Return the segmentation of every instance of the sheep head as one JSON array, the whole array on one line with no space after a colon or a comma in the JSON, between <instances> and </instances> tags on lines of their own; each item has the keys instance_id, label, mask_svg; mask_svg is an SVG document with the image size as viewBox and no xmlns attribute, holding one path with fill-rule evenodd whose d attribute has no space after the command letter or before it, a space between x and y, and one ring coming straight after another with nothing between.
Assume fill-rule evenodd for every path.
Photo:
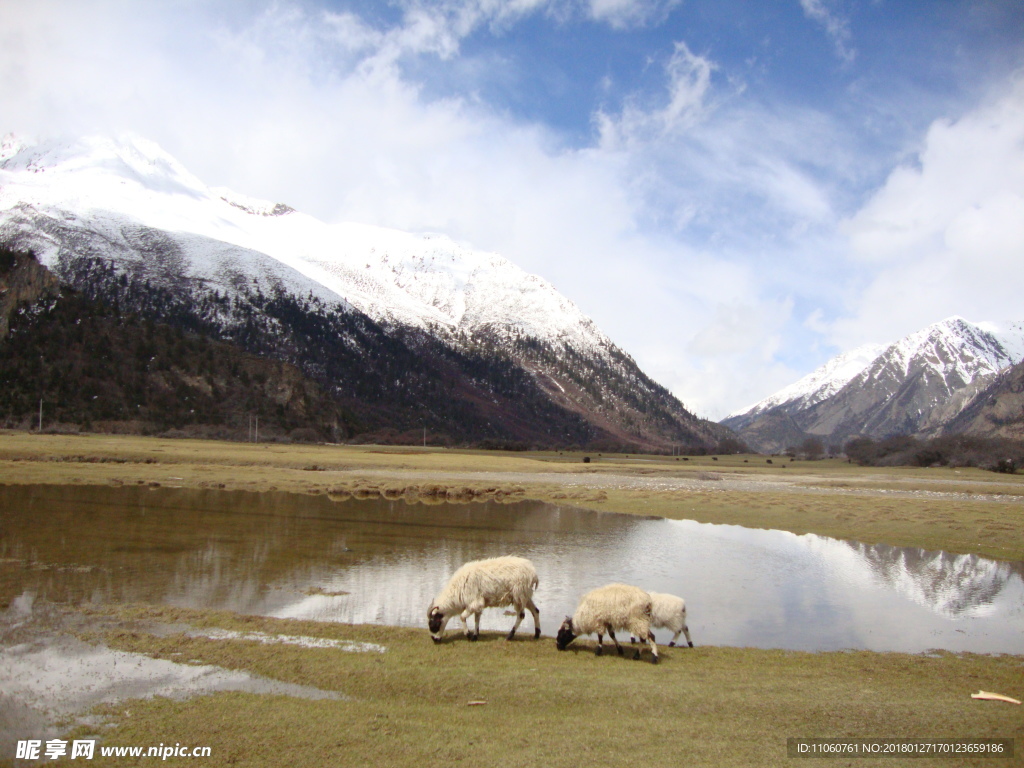
<instances>
[{"instance_id":1,"label":"sheep head","mask_svg":"<svg viewBox=\"0 0 1024 768\"><path fill-rule=\"evenodd\" d=\"M435 642L440 640L438 634L441 630L444 622L444 614L436 605L432 605L428 612L428 627Z\"/></svg>"},{"instance_id":2,"label":"sheep head","mask_svg":"<svg viewBox=\"0 0 1024 768\"><path fill-rule=\"evenodd\" d=\"M561 651L565 649L577 636L574 630L572 618L567 616L559 629L556 638L556 648Z\"/></svg>"}]
</instances>

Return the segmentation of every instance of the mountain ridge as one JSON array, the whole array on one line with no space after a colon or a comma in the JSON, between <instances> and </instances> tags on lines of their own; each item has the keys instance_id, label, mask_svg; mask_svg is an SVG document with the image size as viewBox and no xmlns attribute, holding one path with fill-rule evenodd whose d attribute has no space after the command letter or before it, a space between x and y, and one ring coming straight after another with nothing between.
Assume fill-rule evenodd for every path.
<instances>
[{"instance_id":1,"label":"mountain ridge","mask_svg":"<svg viewBox=\"0 0 1024 768\"><path fill-rule=\"evenodd\" d=\"M187 243L191 236L270 256L282 277L289 269L314 284L322 300L344 300L379 322L470 333L489 328L508 328L549 341L566 341L595 352L612 343L578 308L539 276L529 274L497 254L475 251L439 234L415 234L352 222L326 224L280 203L259 200L222 188L209 188L154 143L128 135L117 141L101 137L84 139L72 145L56 142L37 147L8 140L0 154L0 168L7 176L0 192L0 209L9 208L12 197L39 210L51 207L115 211L120 215L107 228L115 228L126 220L148 228L176 234ZM193 268L204 273L216 272L219 262L206 246L190 254ZM52 267L53 255L47 243L38 241L36 249L42 263ZM506 289L513 284L526 294L522 299Z\"/></svg>"},{"instance_id":2,"label":"mountain ridge","mask_svg":"<svg viewBox=\"0 0 1024 768\"><path fill-rule=\"evenodd\" d=\"M944 433L947 425L1002 371L1019 362L1024 353L1024 324L971 323L954 315L884 346L880 352L862 366L864 347L833 359L805 378L723 422L760 451L779 452L798 443L789 442L800 436L816 437L836 447L854 437L884 438L896 435L933 436ZM808 399L808 387L797 385L823 378L832 390L826 397ZM845 367L840 363L848 357L854 362ZM790 418L780 421L781 413ZM840 370L843 375L829 375Z\"/></svg>"},{"instance_id":3,"label":"mountain ridge","mask_svg":"<svg viewBox=\"0 0 1024 768\"><path fill-rule=\"evenodd\" d=\"M327 225L279 203L258 200L204 184L150 141L96 139L33 146L6 138L0 151L0 240L11 248L34 252L62 281L92 300L118 305L125 311L234 344L247 351L292 363L365 418L371 430L405 432L428 425L457 441L520 440L548 445L621 444L661 451L681 445L706 451L731 433L719 425L695 418L663 387L654 382L583 313L539 276L530 275L496 254L476 252L440 235L414 235L357 224Z\"/></svg>"}]
</instances>

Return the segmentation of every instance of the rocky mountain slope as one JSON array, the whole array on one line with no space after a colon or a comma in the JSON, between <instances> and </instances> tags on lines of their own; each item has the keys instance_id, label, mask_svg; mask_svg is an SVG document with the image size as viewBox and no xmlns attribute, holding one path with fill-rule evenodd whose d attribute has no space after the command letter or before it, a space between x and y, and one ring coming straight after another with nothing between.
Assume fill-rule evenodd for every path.
<instances>
[{"instance_id":1,"label":"rocky mountain slope","mask_svg":"<svg viewBox=\"0 0 1024 768\"><path fill-rule=\"evenodd\" d=\"M898 435L933 436L944 432L969 403L1004 370L1024 358L1024 325L1009 323L1002 327L974 324L956 316L932 325L883 348L863 348L836 358L804 379L744 411L722 421L750 444L762 451L778 452L811 436L819 438L829 445L840 445L855 436L882 438Z\"/></svg>"},{"instance_id":2,"label":"rocky mountain slope","mask_svg":"<svg viewBox=\"0 0 1024 768\"><path fill-rule=\"evenodd\" d=\"M1024 363L1019 363L1002 371L985 387L974 396L959 413L946 424L943 431L947 434L964 434L983 437L1024 440Z\"/></svg>"},{"instance_id":3,"label":"rocky mountain slope","mask_svg":"<svg viewBox=\"0 0 1024 768\"><path fill-rule=\"evenodd\" d=\"M415 235L354 224L327 225L282 205L249 199L227 190L209 188L158 147L144 140L95 138L68 143L28 144L9 138L0 147L0 241L13 250L30 251L66 285L89 300L292 365L354 415L353 429L386 438L426 428L458 442L509 441L547 445L620 445L662 450L672 446L711 447L730 432L720 426L694 417L666 390L651 380L574 305L540 277L528 274L498 255L475 252L439 235Z\"/></svg>"}]
</instances>

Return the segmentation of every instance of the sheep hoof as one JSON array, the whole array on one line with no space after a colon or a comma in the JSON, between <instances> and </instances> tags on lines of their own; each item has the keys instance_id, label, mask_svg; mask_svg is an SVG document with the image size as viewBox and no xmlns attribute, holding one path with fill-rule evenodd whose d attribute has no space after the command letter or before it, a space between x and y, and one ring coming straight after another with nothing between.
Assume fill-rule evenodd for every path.
<instances>
[{"instance_id":1,"label":"sheep hoof","mask_svg":"<svg viewBox=\"0 0 1024 768\"><path fill-rule=\"evenodd\" d=\"M473 634L469 635L469 640L472 641L476 641L480 638L478 633L475 634Z\"/></svg>"},{"instance_id":2,"label":"sheep hoof","mask_svg":"<svg viewBox=\"0 0 1024 768\"><path fill-rule=\"evenodd\" d=\"M599 656L603 655L603 648L602 646L598 646L595 652L595 655Z\"/></svg>"},{"instance_id":3,"label":"sheep hoof","mask_svg":"<svg viewBox=\"0 0 1024 768\"><path fill-rule=\"evenodd\" d=\"M641 654L639 649L637 649L634 654L632 658L634 659L632 660L638 660L641 658Z\"/></svg>"},{"instance_id":4,"label":"sheep hoof","mask_svg":"<svg viewBox=\"0 0 1024 768\"><path fill-rule=\"evenodd\" d=\"M617 647L617 652L619 656L623 656L624 654L622 647L618 646Z\"/></svg>"},{"instance_id":5,"label":"sheep hoof","mask_svg":"<svg viewBox=\"0 0 1024 768\"><path fill-rule=\"evenodd\" d=\"M539 628L535 628L535 639L539 639L541 635L541 632Z\"/></svg>"},{"instance_id":6,"label":"sheep hoof","mask_svg":"<svg viewBox=\"0 0 1024 768\"><path fill-rule=\"evenodd\" d=\"M675 647L675 642L673 641L668 644L670 648L671 647Z\"/></svg>"},{"instance_id":7,"label":"sheep hoof","mask_svg":"<svg viewBox=\"0 0 1024 768\"><path fill-rule=\"evenodd\" d=\"M657 655L653 655L652 660L652 664L658 664L659 662L659 656Z\"/></svg>"},{"instance_id":8,"label":"sheep hoof","mask_svg":"<svg viewBox=\"0 0 1024 768\"><path fill-rule=\"evenodd\" d=\"M431 638L434 644L437 645L441 644L442 640L441 638L437 637L433 637Z\"/></svg>"},{"instance_id":9,"label":"sheep hoof","mask_svg":"<svg viewBox=\"0 0 1024 768\"><path fill-rule=\"evenodd\" d=\"M514 637L516 633L515 629L512 629L508 635L507 634L506 640L509 641L513 640Z\"/></svg>"},{"instance_id":10,"label":"sheep hoof","mask_svg":"<svg viewBox=\"0 0 1024 768\"><path fill-rule=\"evenodd\" d=\"M693 646L695 645L691 642L693 641L688 641L688 646L691 648L695 647Z\"/></svg>"}]
</instances>

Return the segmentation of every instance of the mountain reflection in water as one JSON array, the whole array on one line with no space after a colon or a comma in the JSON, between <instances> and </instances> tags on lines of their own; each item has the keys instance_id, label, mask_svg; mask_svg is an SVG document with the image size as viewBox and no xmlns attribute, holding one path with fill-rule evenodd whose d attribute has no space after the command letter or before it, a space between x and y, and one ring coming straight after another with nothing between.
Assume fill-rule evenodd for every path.
<instances>
[{"instance_id":1,"label":"mountain reflection in water","mask_svg":"<svg viewBox=\"0 0 1024 768\"><path fill-rule=\"evenodd\" d=\"M814 535L599 513L536 503L428 505L383 500L334 502L323 496L166 489L47 486L0 486L0 606L28 593L41 600L75 603L140 601L319 620L425 626L426 607L451 574L467 560L510 553L532 558L541 579L536 597L544 632L550 635L585 590L617 580L686 597L694 643L822 650L853 648L915 652L936 648L958 651L1024 653L1024 565L968 556L836 540ZM495 609L484 613L483 629L508 630L513 620Z\"/></svg>"},{"instance_id":2,"label":"mountain reflection in water","mask_svg":"<svg viewBox=\"0 0 1024 768\"><path fill-rule=\"evenodd\" d=\"M930 609L939 615L954 619L990 615L999 596L1013 579L1020 581L1021 568L971 555L960 555L909 548L902 548L885 545L869 545L857 542L842 542L854 551L857 557L869 566L874 576L914 602Z\"/></svg>"}]
</instances>

